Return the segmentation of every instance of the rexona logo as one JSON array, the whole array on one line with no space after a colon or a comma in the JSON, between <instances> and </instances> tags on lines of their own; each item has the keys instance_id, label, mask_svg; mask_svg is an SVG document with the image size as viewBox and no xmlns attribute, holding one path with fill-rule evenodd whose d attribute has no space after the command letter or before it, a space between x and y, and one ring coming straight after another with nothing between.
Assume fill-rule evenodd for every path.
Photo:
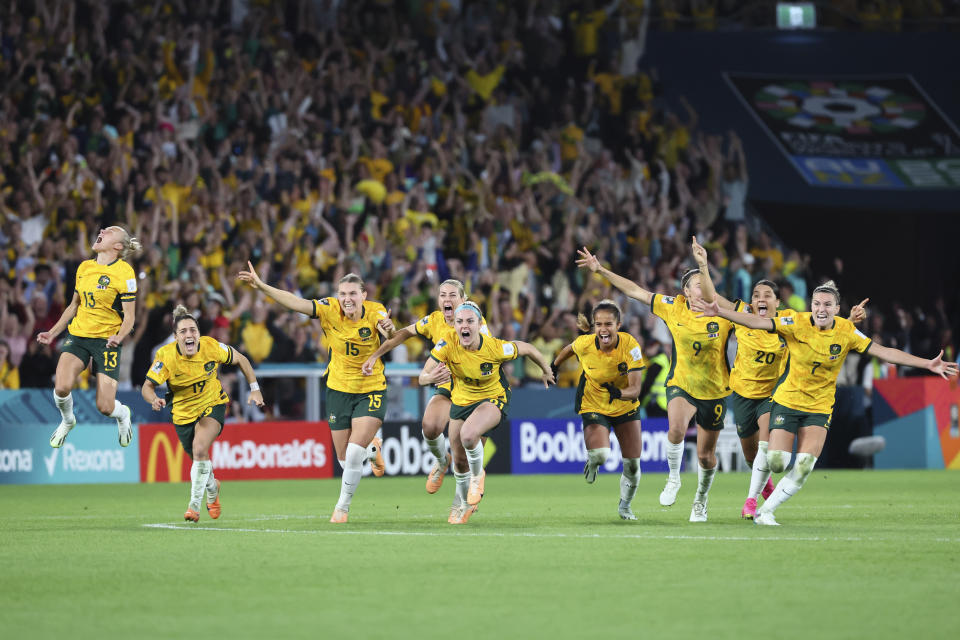
<instances>
[{"instance_id":1,"label":"rexona logo","mask_svg":"<svg viewBox=\"0 0 960 640\"><path fill-rule=\"evenodd\" d=\"M332 462L334 458L329 426L322 422L275 422L277 423L228 424L210 449L215 475L224 480L302 478L331 478L333 473ZM192 460L184 453L171 424L153 424L140 426L141 478L144 482L188 481Z\"/></svg>"},{"instance_id":2,"label":"rexona logo","mask_svg":"<svg viewBox=\"0 0 960 640\"><path fill-rule=\"evenodd\" d=\"M511 421L511 426L514 445L512 449L512 472L518 474L541 473L582 473L587 456L584 444L581 425L579 419L539 419ZM655 472L666 471L667 423L665 419L649 419L642 422L641 467L643 471ZM611 453L604 467L607 472L613 472L620 468L622 455L615 435L611 431Z\"/></svg>"},{"instance_id":3,"label":"rexona logo","mask_svg":"<svg viewBox=\"0 0 960 640\"><path fill-rule=\"evenodd\" d=\"M33 472L33 458L31 449L0 449L0 472Z\"/></svg>"},{"instance_id":4,"label":"rexona logo","mask_svg":"<svg viewBox=\"0 0 960 640\"><path fill-rule=\"evenodd\" d=\"M53 476L58 470L68 472L116 473L125 471L125 460L123 451L106 449L94 450L79 449L70 443L66 443L61 449L55 449L48 455L43 457L48 475Z\"/></svg>"}]
</instances>

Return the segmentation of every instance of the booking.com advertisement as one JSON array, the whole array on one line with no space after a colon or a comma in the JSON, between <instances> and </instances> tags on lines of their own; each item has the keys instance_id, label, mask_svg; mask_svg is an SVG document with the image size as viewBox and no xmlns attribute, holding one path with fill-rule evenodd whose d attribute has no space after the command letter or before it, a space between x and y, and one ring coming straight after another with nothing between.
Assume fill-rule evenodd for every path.
<instances>
[{"instance_id":1,"label":"booking.com advertisement","mask_svg":"<svg viewBox=\"0 0 960 640\"><path fill-rule=\"evenodd\" d=\"M58 449L51 448L48 440L54 428L47 424L9 425L0 427L0 484L56 484L140 482L139 455L136 446L120 448L115 424L94 424L78 423L70 433L63 446Z\"/></svg>"},{"instance_id":2,"label":"booking.com advertisement","mask_svg":"<svg viewBox=\"0 0 960 640\"><path fill-rule=\"evenodd\" d=\"M581 421L578 417L566 419L520 419L511 421L512 449L512 474L566 473L582 473L587 457L582 431ZM642 445L641 472L667 472L666 450L668 423L666 418L647 418L641 422ZM606 473L621 470L622 456L615 434L611 431L611 454L604 466Z\"/></svg>"}]
</instances>

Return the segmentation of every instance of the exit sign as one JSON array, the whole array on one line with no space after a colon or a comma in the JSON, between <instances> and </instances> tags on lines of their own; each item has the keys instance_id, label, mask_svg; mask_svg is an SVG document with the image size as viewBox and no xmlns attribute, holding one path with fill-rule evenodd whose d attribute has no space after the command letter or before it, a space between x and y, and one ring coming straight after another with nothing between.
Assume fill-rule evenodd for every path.
<instances>
[{"instance_id":1,"label":"exit sign","mask_svg":"<svg viewBox=\"0 0 960 640\"><path fill-rule=\"evenodd\" d=\"M776 8L777 12L777 26L781 29L812 29L816 27L816 10L814 4L810 3L778 3Z\"/></svg>"}]
</instances>

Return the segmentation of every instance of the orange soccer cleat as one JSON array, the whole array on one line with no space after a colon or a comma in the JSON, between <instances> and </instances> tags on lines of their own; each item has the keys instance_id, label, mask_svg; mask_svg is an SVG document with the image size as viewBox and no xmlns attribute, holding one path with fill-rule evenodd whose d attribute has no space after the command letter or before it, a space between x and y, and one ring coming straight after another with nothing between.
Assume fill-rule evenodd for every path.
<instances>
[{"instance_id":1,"label":"orange soccer cleat","mask_svg":"<svg viewBox=\"0 0 960 640\"><path fill-rule=\"evenodd\" d=\"M377 477L382 477L385 472L385 464L382 452L382 439L374 437L370 444L374 447L375 457L370 461L373 475Z\"/></svg>"},{"instance_id":2,"label":"orange soccer cleat","mask_svg":"<svg viewBox=\"0 0 960 640\"><path fill-rule=\"evenodd\" d=\"M426 491L430 494L435 494L441 487L445 476L450 465L451 459L449 455L446 455L442 463L440 460L435 461L434 465L430 472L426 481Z\"/></svg>"},{"instance_id":3,"label":"orange soccer cleat","mask_svg":"<svg viewBox=\"0 0 960 640\"><path fill-rule=\"evenodd\" d=\"M484 495L485 477L485 470L482 470L480 476L471 476L467 499L467 503L470 505L474 505L478 504Z\"/></svg>"},{"instance_id":4,"label":"orange soccer cleat","mask_svg":"<svg viewBox=\"0 0 960 640\"><path fill-rule=\"evenodd\" d=\"M455 525L460 524L466 524L470 518L478 509L477 505L462 504L451 514L450 523Z\"/></svg>"},{"instance_id":5,"label":"orange soccer cleat","mask_svg":"<svg viewBox=\"0 0 960 640\"><path fill-rule=\"evenodd\" d=\"M342 524L348 522L348 512L339 509L335 509L331 517L330 521L331 523Z\"/></svg>"},{"instance_id":6,"label":"orange soccer cleat","mask_svg":"<svg viewBox=\"0 0 960 640\"><path fill-rule=\"evenodd\" d=\"M195 523L199 521L199 514L197 511L188 508L184 515L185 521L191 521Z\"/></svg>"},{"instance_id":7,"label":"orange soccer cleat","mask_svg":"<svg viewBox=\"0 0 960 640\"><path fill-rule=\"evenodd\" d=\"M207 502L206 506L209 516L213 519L218 519L221 514L221 505L219 500L220 488L220 481L216 480L217 489L215 501L211 502Z\"/></svg>"}]
</instances>

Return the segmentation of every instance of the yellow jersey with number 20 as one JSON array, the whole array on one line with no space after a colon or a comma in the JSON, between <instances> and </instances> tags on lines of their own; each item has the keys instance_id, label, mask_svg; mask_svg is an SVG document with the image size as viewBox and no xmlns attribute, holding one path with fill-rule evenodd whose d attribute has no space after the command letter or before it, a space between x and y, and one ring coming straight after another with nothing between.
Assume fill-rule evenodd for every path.
<instances>
[{"instance_id":1,"label":"yellow jersey with number 20","mask_svg":"<svg viewBox=\"0 0 960 640\"><path fill-rule=\"evenodd\" d=\"M754 399L765 399L770 397L785 368L787 352L786 340L775 332L761 329L753 329L737 325L735 329L737 343L737 351L730 377L729 385L732 391L745 398ZM737 300L734 310L750 314L749 305ZM796 313L790 309L777 311L776 319L791 316Z\"/></svg>"}]
</instances>

